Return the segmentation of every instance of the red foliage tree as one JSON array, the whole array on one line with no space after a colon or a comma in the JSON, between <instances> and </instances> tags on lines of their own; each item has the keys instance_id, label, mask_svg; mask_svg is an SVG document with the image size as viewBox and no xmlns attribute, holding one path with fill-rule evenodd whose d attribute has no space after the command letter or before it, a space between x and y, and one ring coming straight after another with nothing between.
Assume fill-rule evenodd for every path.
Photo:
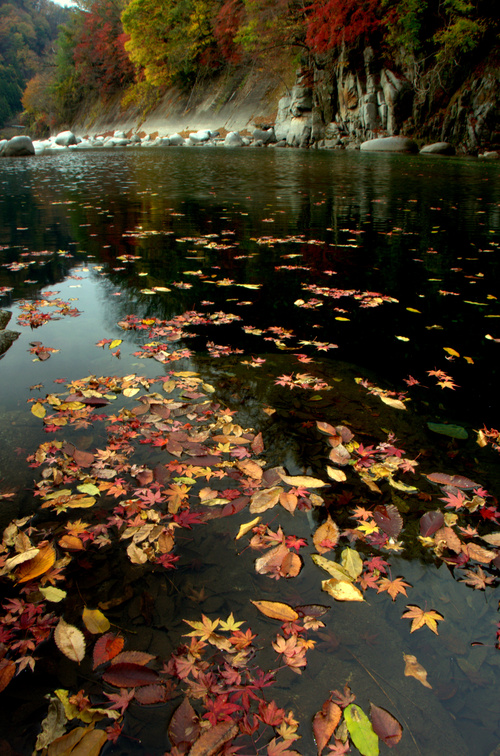
<instances>
[{"instance_id":1,"label":"red foliage tree","mask_svg":"<svg viewBox=\"0 0 500 756\"><path fill-rule=\"evenodd\" d=\"M354 44L359 38L367 42L381 26L381 5L380 0L316 0L308 9L306 24L306 44L315 52L322 53L336 47L344 42L349 45Z\"/></svg>"},{"instance_id":2,"label":"red foliage tree","mask_svg":"<svg viewBox=\"0 0 500 756\"><path fill-rule=\"evenodd\" d=\"M75 67L81 82L85 85L99 90L108 93L133 79L134 70L124 46L129 36L124 33L121 22L119 9L111 2L96 2L92 6L84 22L74 53Z\"/></svg>"},{"instance_id":3,"label":"red foliage tree","mask_svg":"<svg viewBox=\"0 0 500 756\"><path fill-rule=\"evenodd\" d=\"M245 15L245 6L242 0L225 0L216 16L213 31L217 44L218 49L224 58L231 63L239 63L242 59L242 50L240 45L234 41Z\"/></svg>"}]
</instances>

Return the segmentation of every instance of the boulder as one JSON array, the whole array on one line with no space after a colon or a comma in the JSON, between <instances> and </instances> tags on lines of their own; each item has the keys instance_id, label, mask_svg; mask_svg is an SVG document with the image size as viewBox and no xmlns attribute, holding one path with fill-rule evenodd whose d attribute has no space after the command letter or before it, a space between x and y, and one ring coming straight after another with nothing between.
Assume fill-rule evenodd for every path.
<instances>
[{"instance_id":1,"label":"boulder","mask_svg":"<svg viewBox=\"0 0 500 756\"><path fill-rule=\"evenodd\" d=\"M209 140L211 136L210 130L200 130L200 131L189 134L189 139L192 144L200 144Z\"/></svg>"},{"instance_id":2,"label":"boulder","mask_svg":"<svg viewBox=\"0 0 500 756\"><path fill-rule=\"evenodd\" d=\"M126 135L123 131L115 130L113 136L116 140L120 140L127 139Z\"/></svg>"},{"instance_id":3,"label":"boulder","mask_svg":"<svg viewBox=\"0 0 500 756\"><path fill-rule=\"evenodd\" d=\"M184 145L185 140L182 136L177 133L175 133L169 137L170 145L175 146L180 146Z\"/></svg>"},{"instance_id":4,"label":"boulder","mask_svg":"<svg viewBox=\"0 0 500 756\"><path fill-rule=\"evenodd\" d=\"M488 151L478 156L479 158L483 159L487 159L491 160L500 159L500 153L496 151Z\"/></svg>"},{"instance_id":5,"label":"boulder","mask_svg":"<svg viewBox=\"0 0 500 756\"><path fill-rule=\"evenodd\" d=\"M286 142L288 146L297 147L307 147L310 141L312 126L312 112L296 117L292 117L290 128L287 135Z\"/></svg>"},{"instance_id":6,"label":"boulder","mask_svg":"<svg viewBox=\"0 0 500 756\"><path fill-rule=\"evenodd\" d=\"M438 142L426 145L420 150L420 154L432 154L455 155L455 148L450 143L446 142Z\"/></svg>"},{"instance_id":7,"label":"boulder","mask_svg":"<svg viewBox=\"0 0 500 756\"><path fill-rule=\"evenodd\" d=\"M239 133L232 131L234 132L229 132L226 136L224 140L224 147L236 147L245 145L243 139Z\"/></svg>"},{"instance_id":8,"label":"boulder","mask_svg":"<svg viewBox=\"0 0 500 756\"><path fill-rule=\"evenodd\" d=\"M360 151L383 152L418 152L418 147L414 141L406 137L394 136L388 137L378 138L360 143Z\"/></svg>"},{"instance_id":9,"label":"boulder","mask_svg":"<svg viewBox=\"0 0 500 756\"><path fill-rule=\"evenodd\" d=\"M55 137L55 143L61 146L66 147L77 144L77 139L74 133L68 130L61 132Z\"/></svg>"},{"instance_id":10,"label":"boulder","mask_svg":"<svg viewBox=\"0 0 500 756\"><path fill-rule=\"evenodd\" d=\"M259 141L263 144L266 144L270 142L275 142L276 140L275 132L272 126L270 129L264 129L256 128L253 132L252 136L255 141Z\"/></svg>"},{"instance_id":11,"label":"boulder","mask_svg":"<svg viewBox=\"0 0 500 756\"><path fill-rule=\"evenodd\" d=\"M34 155L35 151L32 140L27 136L17 136L7 141L3 141L0 150L0 155L4 157L17 156L25 156Z\"/></svg>"},{"instance_id":12,"label":"boulder","mask_svg":"<svg viewBox=\"0 0 500 756\"><path fill-rule=\"evenodd\" d=\"M4 354L15 340L20 336L20 332L4 330L0 332L0 355Z\"/></svg>"},{"instance_id":13,"label":"boulder","mask_svg":"<svg viewBox=\"0 0 500 756\"><path fill-rule=\"evenodd\" d=\"M8 324L12 316L12 312L4 310L0 310L0 331L4 330Z\"/></svg>"}]
</instances>

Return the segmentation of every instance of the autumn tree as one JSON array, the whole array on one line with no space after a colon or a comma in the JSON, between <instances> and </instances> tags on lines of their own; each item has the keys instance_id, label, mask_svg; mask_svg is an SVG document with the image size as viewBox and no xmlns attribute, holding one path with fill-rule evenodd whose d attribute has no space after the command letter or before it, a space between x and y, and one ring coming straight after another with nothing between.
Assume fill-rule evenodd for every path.
<instances>
[{"instance_id":1,"label":"autumn tree","mask_svg":"<svg viewBox=\"0 0 500 756\"><path fill-rule=\"evenodd\" d=\"M311 50L317 53L323 53L338 47L342 44L352 46L359 42L370 42L381 27L383 11L379 0L316 0L307 8L306 27L306 40Z\"/></svg>"}]
</instances>

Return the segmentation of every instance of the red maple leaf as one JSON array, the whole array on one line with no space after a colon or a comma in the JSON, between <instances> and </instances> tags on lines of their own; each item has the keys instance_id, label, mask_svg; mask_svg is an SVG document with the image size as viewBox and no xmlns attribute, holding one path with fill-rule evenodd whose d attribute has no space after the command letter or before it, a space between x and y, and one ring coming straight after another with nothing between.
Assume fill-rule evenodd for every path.
<instances>
[{"instance_id":1,"label":"red maple leaf","mask_svg":"<svg viewBox=\"0 0 500 756\"><path fill-rule=\"evenodd\" d=\"M213 726L223 721L231 721L232 717L231 715L237 711L241 711L242 707L240 705L228 700L229 694L225 693L215 697L214 699L208 698L206 699L205 704L207 711L203 718L208 719Z\"/></svg>"},{"instance_id":2,"label":"red maple leaf","mask_svg":"<svg viewBox=\"0 0 500 756\"><path fill-rule=\"evenodd\" d=\"M107 708L120 711L122 715L128 707L130 703L134 697L135 693L135 688L129 689L125 688L121 688L119 693L111 693L111 694L104 692L104 694L113 704Z\"/></svg>"}]
</instances>

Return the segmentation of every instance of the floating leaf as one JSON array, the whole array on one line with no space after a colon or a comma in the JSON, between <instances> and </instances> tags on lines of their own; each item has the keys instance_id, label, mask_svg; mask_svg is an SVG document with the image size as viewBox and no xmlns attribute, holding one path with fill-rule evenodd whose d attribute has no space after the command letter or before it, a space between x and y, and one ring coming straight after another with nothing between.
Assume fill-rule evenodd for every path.
<instances>
[{"instance_id":1,"label":"floating leaf","mask_svg":"<svg viewBox=\"0 0 500 756\"><path fill-rule=\"evenodd\" d=\"M406 406L401 400L395 399L391 397L383 395L379 395L382 402L394 408L402 410L406 410Z\"/></svg>"},{"instance_id":2,"label":"floating leaf","mask_svg":"<svg viewBox=\"0 0 500 756\"><path fill-rule=\"evenodd\" d=\"M22 563L17 571L16 576L18 583L26 582L40 576L50 570L56 559L56 554L53 546L48 543L44 545L40 544L39 552L31 559Z\"/></svg>"},{"instance_id":3,"label":"floating leaf","mask_svg":"<svg viewBox=\"0 0 500 756\"><path fill-rule=\"evenodd\" d=\"M94 647L93 654L93 669L102 664L109 661L118 655L124 646L124 638L113 633L107 633L98 639Z\"/></svg>"},{"instance_id":4,"label":"floating leaf","mask_svg":"<svg viewBox=\"0 0 500 756\"><path fill-rule=\"evenodd\" d=\"M361 573L363 569L363 562L359 554L356 550L346 547L341 554L341 564L348 573L352 580L355 580Z\"/></svg>"},{"instance_id":5,"label":"floating leaf","mask_svg":"<svg viewBox=\"0 0 500 756\"><path fill-rule=\"evenodd\" d=\"M275 506L279 502L280 495L283 491L282 487L276 486L274 487L260 490L253 494L250 501L249 511L252 513L260 513Z\"/></svg>"},{"instance_id":6,"label":"floating leaf","mask_svg":"<svg viewBox=\"0 0 500 756\"><path fill-rule=\"evenodd\" d=\"M67 591L51 586L38 588L40 592L46 600L50 602L57 603L64 599L67 595Z\"/></svg>"},{"instance_id":7,"label":"floating leaf","mask_svg":"<svg viewBox=\"0 0 500 756\"><path fill-rule=\"evenodd\" d=\"M390 748L394 747L401 740L403 728L396 718L386 710L371 703L370 704L370 717L374 731L385 744Z\"/></svg>"},{"instance_id":8,"label":"floating leaf","mask_svg":"<svg viewBox=\"0 0 500 756\"><path fill-rule=\"evenodd\" d=\"M122 340L120 339L114 339L109 345L109 350L112 350L119 346L122 342Z\"/></svg>"},{"instance_id":9,"label":"floating leaf","mask_svg":"<svg viewBox=\"0 0 500 756\"><path fill-rule=\"evenodd\" d=\"M332 479L338 482L342 482L346 480L346 474L341 470L327 466L326 469L328 476Z\"/></svg>"},{"instance_id":10,"label":"floating leaf","mask_svg":"<svg viewBox=\"0 0 500 756\"><path fill-rule=\"evenodd\" d=\"M57 646L64 655L71 660L78 662L82 661L85 655L85 640L82 632L74 626L65 622L64 618L60 618L59 622L54 631L54 639Z\"/></svg>"},{"instance_id":11,"label":"floating leaf","mask_svg":"<svg viewBox=\"0 0 500 756\"><path fill-rule=\"evenodd\" d=\"M335 703L329 699L323 704L321 710L315 714L312 725L317 748L317 754L320 756L322 752L330 740L342 717L342 709Z\"/></svg>"},{"instance_id":12,"label":"floating leaf","mask_svg":"<svg viewBox=\"0 0 500 756\"><path fill-rule=\"evenodd\" d=\"M295 621L299 616L295 610L287 604L279 602L265 601L255 601L251 600L251 601L261 613L268 617L282 621Z\"/></svg>"},{"instance_id":13,"label":"floating leaf","mask_svg":"<svg viewBox=\"0 0 500 756\"><path fill-rule=\"evenodd\" d=\"M45 417L46 413L46 409L45 408L41 403L37 402L32 405L31 410L32 414L41 419Z\"/></svg>"},{"instance_id":14,"label":"floating leaf","mask_svg":"<svg viewBox=\"0 0 500 756\"><path fill-rule=\"evenodd\" d=\"M308 488L319 488L328 485L328 483L326 483L320 479L308 476L290 476L280 473L280 478L286 483L291 486L303 487Z\"/></svg>"},{"instance_id":15,"label":"floating leaf","mask_svg":"<svg viewBox=\"0 0 500 756\"><path fill-rule=\"evenodd\" d=\"M335 599L339 601L365 601L362 592L350 582L343 580L337 580L334 578L322 581L322 589L331 595Z\"/></svg>"},{"instance_id":16,"label":"floating leaf","mask_svg":"<svg viewBox=\"0 0 500 756\"><path fill-rule=\"evenodd\" d=\"M354 744L363 756L378 756L379 752L379 741L378 737L374 731L371 723L367 716L360 707L355 704L351 704L344 709L344 716L349 734Z\"/></svg>"},{"instance_id":17,"label":"floating leaf","mask_svg":"<svg viewBox=\"0 0 500 756\"><path fill-rule=\"evenodd\" d=\"M213 756L218 753L224 744L237 735L238 731L238 725L231 721L221 722L208 730L205 730L201 736L195 741L189 752L189 756Z\"/></svg>"},{"instance_id":18,"label":"floating leaf","mask_svg":"<svg viewBox=\"0 0 500 756\"><path fill-rule=\"evenodd\" d=\"M10 682L14 675L16 671L16 667L15 663L10 660L4 658L0 660L0 692L4 690Z\"/></svg>"},{"instance_id":19,"label":"floating leaf","mask_svg":"<svg viewBox=\"0 0 500 756\"><path fill-rule=\"evenodd\" d=\"M323 554L335 547L339 539L339 529L330 516L329 514L326 521L318 527L313 536L313 542L315 547L319 554Z\"/></svg>"},{"instance_id":20,"label":"floating leaf","mask_svg":"<svg viewBox=\"0 0 500 756\"><path fill-rule=\"evenodd\" d=\"M173 746L176 746L183 742L191 744L198 738L200 730L199 720L187 696L173 713L167 731L168 737Z\"/></svg>"},{"instance_id":21,"label":"floating leaf","mask_svg":"<svg viewBox=\"0 0 500 756\"><path fill-rule=\"evenodd\" d=\"M420 518L420 532L421 536L426 537L431 536L439 530L444 525L444 516L442 512L438 510L427 512Z\"/></svg>"},{"instance_id":22,"label":"floating leaf","mask_svg":"<svg viewBox=\"0 0 500 756\"><path fill-rule=\"evenodd\" d=\"M103 680L108 683L117 687L137 687L154 684L159 680L158 673L153 669L137 664L122 662L110 666L103 674Z\"/></svg>"},{"instance_id":23,"label":"floating leaf","mask_svg":"<svg viewBox=\"0 0 500 756\"><path fill-rule=\"evenodd\" d=\"M77 490L81 493L87 494L91 496L96 496L100 495L100 491L98 487L91 483L86 483L81 485L77 486Z\"/></svg>"},{"instance_id":24,"label":"floating leaf","mask_svg":"<svg viewBox=\"0 0 500 756\"><path fill-rule=\"evenodd\" d=\"M244 536L247 533L251 531L253 527L259 523L261 519L260 517L255 517L251 522L241 524L237 534L234 540L237 540Z\"/></svg>"},{"instance_id":25,"label":"floating leaf","mask_svg":"<svg viewBox=\"0 0 500 756\"><path fill-rule=\"evenodd\" d=\"M452 348L448 347L443 347L443 350L447 352L449 354L454 357L460 357L460 355L457 351Z\"/></svg>"},{"instance_id":26,"label":"floating leaf","mask_svg":"<svg viewBox=\"0 0 500 756\"><path fill-rule=\"evenodd\" d=\"M426 625L438 636L437 623L439 621L443 621L444 619L443 615L433 610L427 611L422 610L421 608L415 605L407 605L408 611L403 614L401 618L407 618L412 619L412 623L410 631L412 633L416 630Z\"/></svg>"},{"instance_id":27,"label":"floating leaf","mask_svg":"<svg viewBox=\"0 0 500 756\"><path fill-rule=\"evenodd\" d=\"M433 688L427 681L427 672L423 666L418 662L416 656L409 654L403 654L405 665L404 676L411 676L418 680L423 685L428 688Z\"/></svg>"},{"instance_id":28,"label":"floating leaf","mask_svg":"<svg viewBox=\"0 0 500 756\"><path fill-rule=\"evenodd\" d=\"M86 607L83 609L82 618L84 623L88 631L93 634L99 634L106 633L110 628L110 624L108 620L105 616L99 609L91 610Z\"/></svg>"},{"instance_id":29,"label":"floating leaf","mask_svg":"<svg viewBox=\"0 0 500 756\"><path fill-rule=\"evenodd\" d=\"M396 538L401 531L403 524L402 518L396 506L389 504L387 505L377 505L373 511L373 517L379 528L391 537Z\"/></svg>"},{"instance_id":30,"label":"floating leaf","mask_svg":"<svg viewBox=\"0 0 500 756\"><path fill-rule=\"evenodd\" d=\"M352 582L352 578L347 570L341 565L317 554L312 554L312 560L316 564L330 574L335 580L346 580Z\"/></svg>"},{"instance_id":31,"label":"floating leaf","mask_svg":"<svg viewBox=\"0 0 500 756\"><path fill-rule=\"evenodd\" d=\"M137 690L134 697L136 701L143 705L150 705L165 702L167 699L167 692L165 686L160 684L153 684L140 687Z\"/></svg>"},{"instance_id":32,"label":"floating leaf","mask_svg":"<svg viewBox=\"0 0 500 756\"><path fill-rule=\"evenodd\" d=\"M452 438L460 439L464 440L468 438L468 434L466 430L459 426L451 424L442 424L427 422L427 425L430 430L439 434L448 436Z\"/></svg>"},{"instance_id":33,"label":"floating leaf","mask_svg":"<svg viewBox=\"0 0 500 756\"><path fill-rule=\"evenodd\" d=\"M496 547L500 546L500 531L498 531L485 536L481 536L481 538L491 545Z\"/></svg>"}]
</instances>

